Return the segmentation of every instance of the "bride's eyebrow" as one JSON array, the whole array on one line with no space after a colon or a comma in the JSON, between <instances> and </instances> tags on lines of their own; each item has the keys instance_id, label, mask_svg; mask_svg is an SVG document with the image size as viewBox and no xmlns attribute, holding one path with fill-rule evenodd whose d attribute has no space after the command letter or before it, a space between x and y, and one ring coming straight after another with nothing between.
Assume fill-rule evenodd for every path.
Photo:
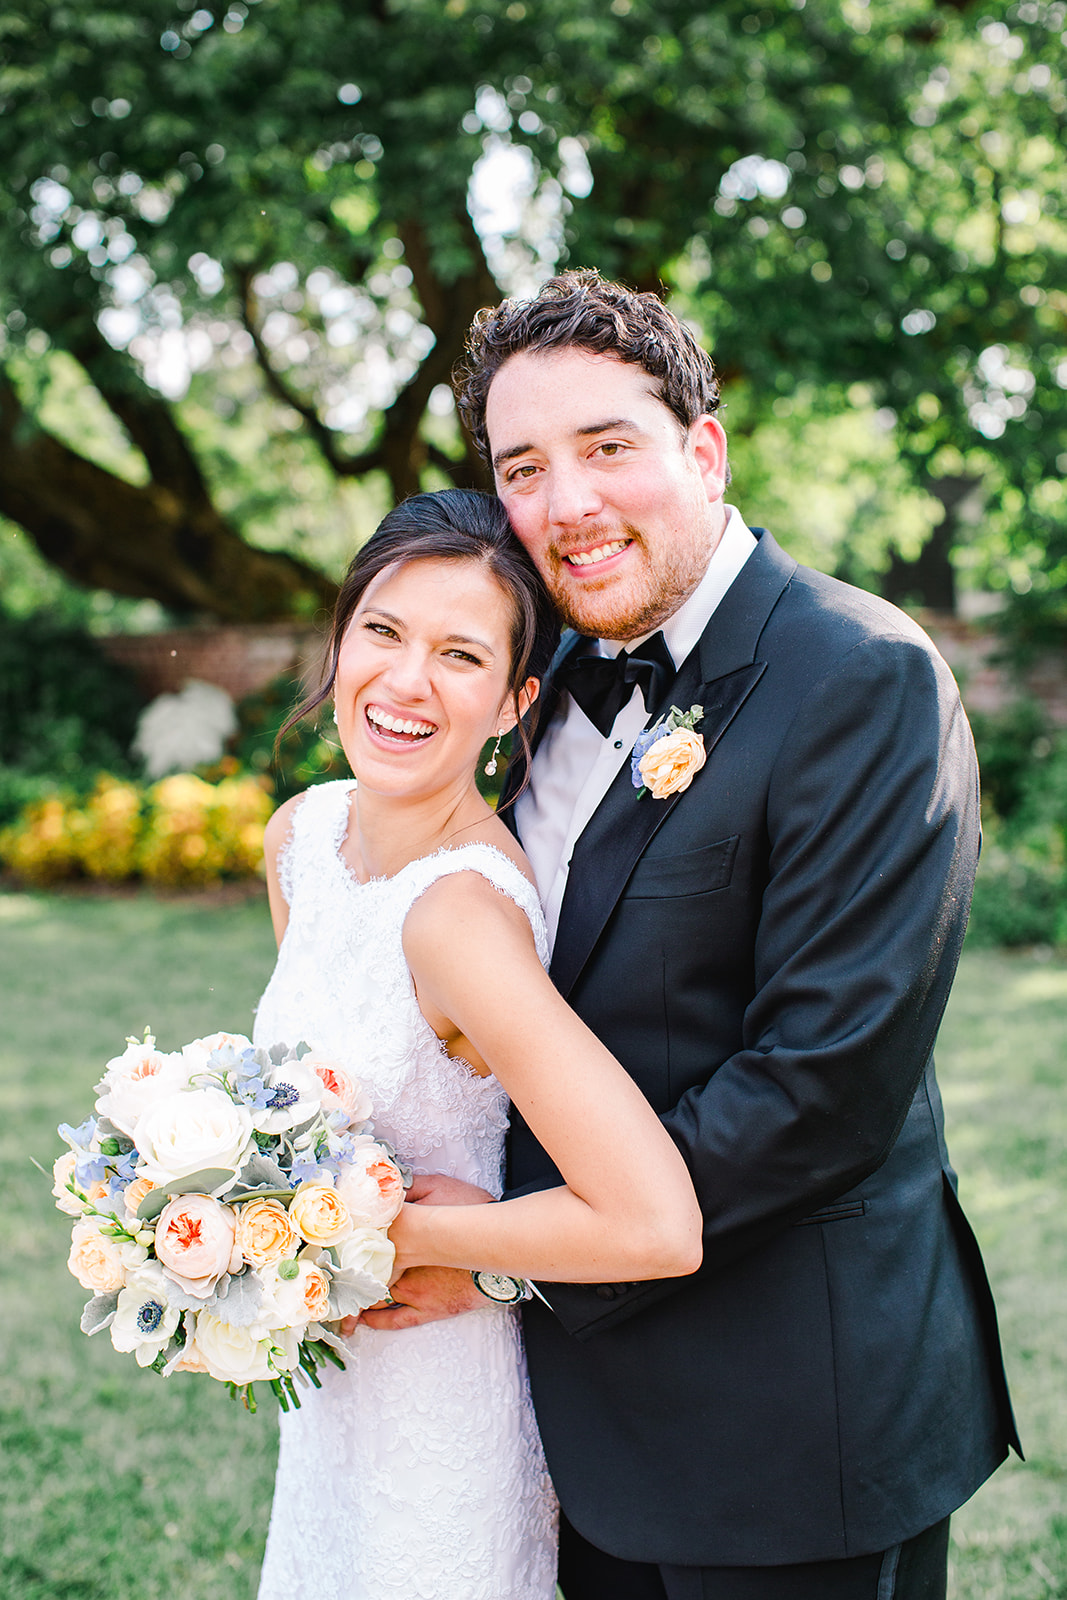
<instances>
[{"instance_id":1,"label":"bride's eyebrow","mask_svg":"<svg viewBox=\"0 0 1067 1600\"><path fill-rule=\"evenodd\" d=\"M495 652L489 644L474 637L453 634L446 636L445 643L463 645L471 645L481 650L490 656L495 658Z\"/></svg>"}]
</instances>

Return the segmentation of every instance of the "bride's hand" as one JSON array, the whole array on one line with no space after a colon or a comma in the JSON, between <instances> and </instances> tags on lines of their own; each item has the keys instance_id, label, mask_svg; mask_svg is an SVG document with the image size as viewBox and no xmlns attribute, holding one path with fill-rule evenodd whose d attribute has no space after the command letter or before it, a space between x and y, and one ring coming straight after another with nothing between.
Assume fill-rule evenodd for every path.
<instances>
[{"instance_id":1,"label":"bride's hand","mask_svg":"<svg viewBox=\"0 0 1067 1600\"><path fill-rule=\"evenodd\" d=\"M406 1201L389 1229L389 1236L396 1252L393 1281L389 1287L394 1293L396 1280L408 1271L433 1262L433 1254L426 1248L428 1209L437 1206L455 1207L491 1203L493 1198L487 1191L471 1183L442 1174L416 1175L407 1192Z\"/></svg>"}]
</instances>

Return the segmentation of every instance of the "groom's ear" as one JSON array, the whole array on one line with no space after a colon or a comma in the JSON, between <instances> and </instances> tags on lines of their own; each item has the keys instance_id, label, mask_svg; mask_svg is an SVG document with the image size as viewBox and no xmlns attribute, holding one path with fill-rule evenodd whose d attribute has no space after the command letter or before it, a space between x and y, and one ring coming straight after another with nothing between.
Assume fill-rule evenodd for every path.
<instances>
[{"instance_id":1,"label":"groom's ear","mask_svg":"<svg viewBox=\"0 0 1067 1600\"><path fill-rule=\"evenodd\" d=\"M531 676L526 681L519 693L517 698L520 716L525 716L537 699L540 691L540 680Z\"/></svg>"},{"instance_id":2,"label":"groom's ear","mask_svg":"<svg viewBox=\"0 0 1067 1600\"><path fill-rule=\"evenodd\" d=\"M535 677L529 677L517 694L502 717L502 731L507 732L512 731L521 717L525 716L538 697L540 690L540 680Z\"/></svg>"}]
</instances>

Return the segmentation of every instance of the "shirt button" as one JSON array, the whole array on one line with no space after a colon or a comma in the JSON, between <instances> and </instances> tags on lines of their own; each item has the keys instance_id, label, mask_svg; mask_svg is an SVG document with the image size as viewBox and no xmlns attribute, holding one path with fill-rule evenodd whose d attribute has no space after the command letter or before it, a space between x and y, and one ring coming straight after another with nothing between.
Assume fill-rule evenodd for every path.
<instances>
[{"instance_id":1,"label":"shirt button","mask_svg":"<svg viewBox=\"0 0 1067 1600\"><path fill-rule=\"evenodd\" d=\"M597 1296L604 1300L610 1300L616 1298L616 1290L614 1286L609 1284L597 1285L596 1292Z\"/></svg>"},{"instance_id":2,"label":"shirt button","mask_svg":"<svg viewBox=\"0 0 1067 1600\"><path fill-rule=\"evenodd\" d=\"M618 750L623 748L623 740L616 740L614 743L614 749Z\"/></svg>"}]
</instances>

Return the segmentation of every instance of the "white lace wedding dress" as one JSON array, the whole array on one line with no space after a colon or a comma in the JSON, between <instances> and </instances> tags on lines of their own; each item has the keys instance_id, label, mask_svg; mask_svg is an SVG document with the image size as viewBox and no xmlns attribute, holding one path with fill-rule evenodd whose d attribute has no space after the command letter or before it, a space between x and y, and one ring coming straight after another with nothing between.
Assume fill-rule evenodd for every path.
<instances>
[{"instance_id":1,"label":"white lace wedding dress","mask_svg":"<svg viewBox=\"0 0 1067 1600\"><path fill-rule=\"evenodd\" d=\"M345 1372L327 1368L322 1391L301 1390L302 1408L281 1418L280 1461L258 1600L551 1600L555 1593L555 1503L531 1408L517 1315L489 1303L465 1315L406 1331L355 1329ZM449 1173L500 1194L508 1101L501 1086L448 1056L418 1009L401 942L404 917L419 895L441 875L474 869L522 907L531 920L541 958L547 958L543 920L535 892L510 859L488 845L472 844L416 860L392 877L359 884L339 854L348 827L351 781L320 784L300 802L278 869L290 916L276 968L257 1010L255 1042L306 1041L350 1067L372 1095L375 1128L417 1171Z\"/></svg>"}]
</instances>

